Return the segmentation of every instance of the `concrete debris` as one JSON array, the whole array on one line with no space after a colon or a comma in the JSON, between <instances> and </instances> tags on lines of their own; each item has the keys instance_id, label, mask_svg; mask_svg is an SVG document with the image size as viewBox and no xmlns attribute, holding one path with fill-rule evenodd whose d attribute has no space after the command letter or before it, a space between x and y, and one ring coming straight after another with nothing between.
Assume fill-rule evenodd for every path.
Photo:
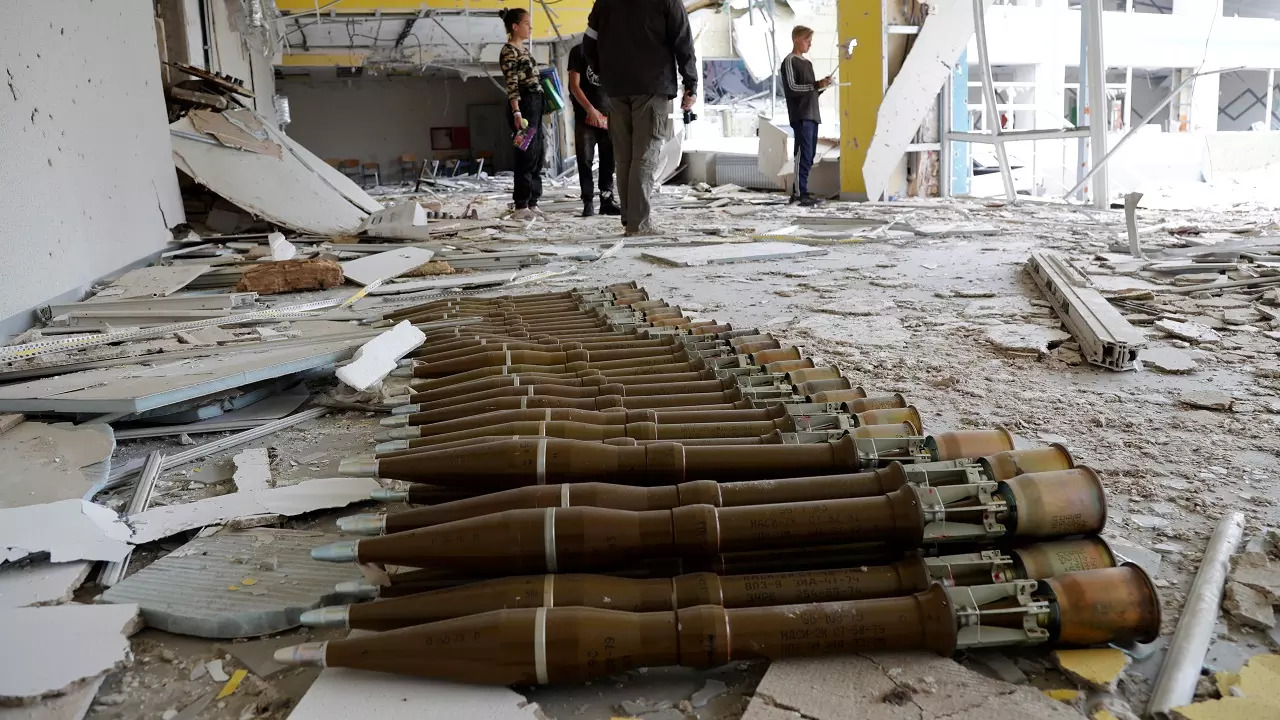
<instances>
[{"instance_id":1,"label":"concrete debris","mask_svg":"<svg viewBox=\"0 0 1280 720\"><path fill-rule=\"evenodd\" d=\"M117 667L128 659L130 650L128 636L138 629L136 605L60 605L62 606L10 609L0 614L0 647L24 650L23 662L7 662L5 672L0 673L0 705L62 693L73 683L98 676Z\"/></svg>"},{"instance_id":2,"label":"concrete debris","mask_svg":"<svg viewBox=\"0 0 1280 720\"><path fill-rule=\"evenodd\" d=\"M728 686L724 682L710 678L702 688L691 696L690 701L695 708L704 706L716 697L723 694L728 691Z\"/></svg>"},{"instance_id":3,"label":"concrete debris","mask_svg":"<svg viewBox=\"0 0 1280 720\"><path fill-rule=\"evenodd\" d=\"M233 457L234 470L233 481L238 492L257 492L271 489L271 477L270 460L268 450L264 448L255 448L240 452Z\"/></svg>"},{"instance_id":4,"label":"concrete debris","mask_svg":"<svg viewBox=\"0 0 1280 720\"><path fill-rule=\"evenodd\" d=\"M1123 672L1130 664L1129 656L1117 648L1101 648L1099 649L1064 650L1054 651L1053 656L1058 666L1068 677L1087 686L1103 690L1111 690L1115 688Z\"/></svg>"},{"instance_id":5,"label":"concrete debris","mask_svg":"<svg viewBox=\"0 0 1280 720\"><path fill-rule=\"evenodd\" d=\"M398 366L398 362L410 352L422 345L426 339L426 335L406 319L357 349L351 363L339 368L337 372L338 378L356 391L363 391L382 381L386 377Z\"/></svg>"},{"instance_id":6,"label":"concrete debris","mask_svg":"<svg viewBox=\"0 0 1280 720\"><path fill-rule=\"evenodd\" d=\"M95 702L95 698L109 673L104 673L94 676L71 683L59 694L46 697L36 702L27 701L27 704L9 707L0 705L0 720L79 720L85 717Z\"/></svg>"},{"instance_id":7,"label":"concrete debris","mask_svg":"<svg viewBox=\"0 0 1280 720\"><path fill-rule=\"evenodd\" d=\"M1198 391L1190 391L1182 394L1178 399L1182 404L1197 408L1221 411L1230 411L1234 403L1233 398L1226 393L1212 390L1202 390Z\"/></svg>"},{"instance_id":8,"label":"concrete debris","mask_svg":"<svg viewBox=\"0 0 1280 720\"><path fill-rule=\"evenodd\" d=\"M1271 600L1261 592L1235 581L1230 581L1226 586L1223 608L1245 625L1266 630L1276 626L1276 619Z\"/></svg>"},{"instance_id":9,"label":"concrete debris","mask_svg":"<svg viewBox=\"0 0 1280 720\"><path fill-rule=\"evenodd\" d=\"M1161 347L1151 347L1143 350L1140 355L1140 359L1144 366L1165 374L1187 374L1195 371L1198 366L1197 362L1187 353L1177 349Z\"/></svg>"},{"instance_id":10,"label":"concrete debris","mask_svg":"<svg viewBox=\"0 0 1280 720\"><path fill-rule=\"evenodd\" d=\"M1182 322L1171 320L1157 320L1154 325L1156 329L1168 335L1193 343L1216 343L1221 341L1221 336L1209 327L1191 322Z\"/></svg>"},{"instance_id":11,"label":"concrete debris","mask_svg":"<svg viewBox=\"0 0 1280 720\"><path fill-rule=\"evenodd\" d=\"M1233 568L1229 577L1232 582L1241 584L1263 593L1272 604L1280 604L1280 563L1271 561L1265 553L1244 552L1233 557Z\"/></svg>"},{"instance_id":12,"label":"concrete debris","mask_svg":"<svg viewBox=\"0 0 1280 720\"><path fill-rule=\"evenodd\" d=\"M1151 550L1121 540L1111 539L1110 544L1114 552L1125 561L1135 563L1140 567L1153 579L1159 578L1160 574L1162 559L1160 554ZM1145 523L1148 516L1139 516ZM1152 527L1160 527L1160 524L1156 524ZM1139 524L1136 520L1134 524Z\"/></svg>"},{"instance_id":13,"label":"concrete debris","mask_svg":"<svg viewBox=\"0 0 1280 720\"><path fill-rule=\"evenodd\" d=\"M993 345L1002 350L1015 353L1041 355L1047 353L1050 347L1070 339L1070 334L1060 330L1030 323L996 325L985 330L985 338Z\"/></svg>"},{"instance_id":14,"label":"concrete debris","mask_svg":"<svg viewBox=\"0 0 1280 720\"><path fill-rule=\"evenodd\" d=\"M51 562L57 563L86 560L119 561L129 553L129 528L119 520L117 513L107 508L79 499L69 499L56 502L9 509L0 509L0 562L9 562L21 560L33 554L47 552Z\"/></svg>"},{"instance_id":15,"label":"concrete debris","mask_svg":"<svg viewBox=\"0 0 1280 720\"><path fill-rule=\"evenodd\" d=\"M972 664L977 671L991 678L1016 685L1028 683L1028 677L1018 666L1003 653L997 650L978 650L966 653L966 657Z\"/></svg>"},{"instance_id":16,"label":"concrete debris","mask_svg":"<svg viewBox=\"0 0 1280 720\"><path fill-rule=\"evenodd\" d=\"M260 528L244 531L223 531L209 537L197 538L103 592L102 602L136 604L148 626L178 634L219 639L261 636L297 627L302 612L338 601L333 588L338 583L361 579L358 567L316 563L310 559L310 550L318 544L339 539L319 532Z\"/></svg>"},{"instance_id":17,"label":"concrete debris","mask_svg":"<svg viewBox=\"0 0 1280 720\"><path fill-rule=\"evenodd\" d=\"M878 720L1010 720L1079 720L1079 713L1030 687L1010 685L973 672L949 659L922 653L870 653L777 661L771 664L742 720L768 720L799 715L807 720L847 720L858 717L874 717ZM777 709L792 711L793 715L779 714Z\"/></svg>"},{"instance_id":18,"label":"concrete debris","mask_svg":"<svg viewBox=\"0 0 1280 720\"><path fill-rule=\"evenodd\" d=\"M236 292L255 292L261 295L271 295L295 291L328 289L342 285L344 278L342 265L330 260L317 259L313 260L289 260L278 262L261 264L245 270L236 286Z\"/></svg>"}]
</instances>

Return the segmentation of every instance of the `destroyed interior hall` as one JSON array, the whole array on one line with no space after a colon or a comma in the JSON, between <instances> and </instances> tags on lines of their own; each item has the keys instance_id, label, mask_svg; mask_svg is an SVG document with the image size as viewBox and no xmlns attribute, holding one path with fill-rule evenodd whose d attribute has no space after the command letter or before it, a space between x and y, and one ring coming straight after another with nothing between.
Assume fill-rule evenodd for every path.
<instances>
[{"instance_id":1,"label":"destroyed interior hall","mask_svg":"<svg viewBox=\"0 0 1280 720\"><path fill-rule=\"evenodd\" d=\"M1280 720L1280 1L1244 0L0 0L0 647L0 720Z\"/></svg>"}]
</instances>

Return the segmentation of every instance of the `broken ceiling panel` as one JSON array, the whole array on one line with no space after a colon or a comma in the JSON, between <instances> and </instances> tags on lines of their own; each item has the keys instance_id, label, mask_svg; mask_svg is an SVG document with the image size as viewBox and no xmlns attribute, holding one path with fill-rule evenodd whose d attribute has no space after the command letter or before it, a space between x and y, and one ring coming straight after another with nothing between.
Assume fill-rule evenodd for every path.
<instances>
[{"instance_id":1,"label":"broken ceiling panel","mask_svg":"<svg viewBox=\"0 0 1280 720\"><path fill-rule=\"evenodd\" d=\"M336 190L351 203L367 213L377 212L383 208L382 204L370 196L358 185L348 177L275 127L267 126L267 131L274 140L279 143L302 164L313 171L327 184Z\"/></svg>"},{"instance_id":2,"label":"broken ceiling panel","mask_svg":"<svg viewBox=\"0 0 1280 720\"><path fill-rule=\"evenodd\" d=\"M407 273L431 261L435 253L428 249L417 247L406 247L406 248L370 255L342 263L343 275L349 280L363 285L367 285L379 280L387 280Z\"/></svg>"},{"instance_id":3,"label":"broken ceiling panel","mask_svg":"<svg viewBox=\"0 0 1280 720\"><path fill-rule=\"evenodd\" d=\"M274 157L278 159L283 156L283 149L279 144L272 141L266 131L265 127L251 111L241 109L222 112L216 112L209 110L193 110L188 115L194 127L201 132L212 136L225 146Z\"/></svg>"},{"instance_id":4,"label":"broken ceiling panel","mask_svg":"<svg viewBox=\"0 0 1280 720\"><path fill-rule=\"evenodd\" d=\"M939 91L947 81L974 33L974 22L972 6L969 0L941 0L930 5L930 11L910 51L886 93L877 113L876 130L870 143L862 170L868 199L877 201L887 192L890 179L927 114L934 105ZM983 0L988 8L993 0Z\"/></svg>"},{"instance_id":5,"label":"broken ceiling panel","mask_svg":"<svg viewBox=\"0 0 1280 720\"><path fill-rule=\"evenodd\" d=\"M31 555L47 552L54 563L88 560L119 561L129 552L130 529L119 520L118 514L108 508L79 499L69 500L0 510L0 563L22 560Z\"/></svg>"},{"instance_id":6,"label":"broken ceiling panel","mask_svg":"<svg viewBox=\"0 0 1280 720\"><path fill-rule=\"evenodd\" d=\"M244 351L202 358L195 358L152 366L125 366L92 370L0 387L0 407L6 410L81 413L143 412L258 382L330 365L347 357L363 341L355 339L298 347Z\"/></svg>"},{"instance_id":7,"label":"broken ceiling panel","mask_svg":"<svg viewBox=\"0 0 1280 720\"><path fill-rule=\"evenodd\" d=\"M102 461L111 456L115 446L112 435L104 431L104 426L58 427L36 422L24 422L0 436L0 508L13 508L82 497L91 486L81 469Z\"/></svg>"},{"instance_id":8,"label":"broken ceiling panel","mask_svg":"<svg viewBox=\"0 0 1280 720\"><path fill-rule=\"evenodd\" d=\"M350 193L339 190L335 180L327 174L322 174L301 160L293 147L279 158L227 147L197 129L188 116L170 125L176 165L190 174L198 182L244 209L269 221L301 232L328 235L353 234L362 224L368 213L351 202Z\"/></svg>"},{"instance_id":9,"label":"broken ceiling panel","mask_svg":"<svg viewBox=\"0 0 1280 720\"><path fill-rule=\"evenodd\" d=\"M100 301L115 301L140 298L153 298L167 296L181 289L208 270L208 267L201 265L180 265L178 266L157 266L141 268L129 271L115 280L107 287L84 302L93 303ZM88 311L94 308L84 307Z\"/></svg>"}]
</instances>

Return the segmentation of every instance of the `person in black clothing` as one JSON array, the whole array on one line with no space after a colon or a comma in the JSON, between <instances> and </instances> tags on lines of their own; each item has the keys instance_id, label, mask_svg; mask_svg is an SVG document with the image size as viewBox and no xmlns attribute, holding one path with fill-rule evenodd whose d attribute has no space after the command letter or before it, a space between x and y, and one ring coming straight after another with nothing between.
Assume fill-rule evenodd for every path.
<instances>
[{"instance_id":1,"label":"person in black clothing","mask_svg":"<svg viewBox=\"0 0 1280 720\"><path fill-rule=\"evenodd\" d=\"M696 96L698 74L688 14L680 0L596 0L589 16L583 47L588 64L600 74L603 88L610 101L609 129L616 158L623 221L628 235L655 233L650 218L650 196L664 145L671 130L671 100L677 96L677 70L683 83L682 110L692 109Z\"/></svg>"},{"instance_id":2,"label":"person in black clothing","mask_svg":"<svg viewBox=\"0 0 1280 720\"><path fill-rule=\"evenodd\" d=\"M500 51L499 60L509 101L508 121L513 133L523 130L534 133L533 140L526 149L515 147L515 183L513 195L515 210L512 219L526 220L543 216L536 206L542 194L542 173L544 153L544 138L542 122L544 101L537 64L527 46L532 30L531 14L525 8L507 8L499 12L509 38Z\"/></svg>"},{"instance_id":3,"label":"person in black clothing","mask_svg":"<svg viewBox=\"0 0 1280 720\"><path fill-rule=\"evenodd\" d=\"M781 68L789 119L795 138L795 164L796 186L790 200L805 206L817 205L819 201L810 195L808 189L808 179L815 155L820 121L819 96L831 83L830 76L816 81L812 63L802 56L812 47L813 30L804 26L796 26L792 32L793 51L784 58Z\"/></svg>"},{"instance_id":4,"label":"person in black clothing","mask_svg":"<svg viewBox=\"0 0 1280 720\"><path fill-rule=\"evenodd\" d=\"M600 162L599 190L600 194L600 213L606 215L620 215L621 211L614 200L614 156L612 144L608 134L608 101L602 91L599 76L587 62L582 45L578 43L570 52L568 60L568 77L575 118L575 145L583 205L583 218L595 215L592 167L595 154L598 147Z\"/></svg>"}]
</instances>

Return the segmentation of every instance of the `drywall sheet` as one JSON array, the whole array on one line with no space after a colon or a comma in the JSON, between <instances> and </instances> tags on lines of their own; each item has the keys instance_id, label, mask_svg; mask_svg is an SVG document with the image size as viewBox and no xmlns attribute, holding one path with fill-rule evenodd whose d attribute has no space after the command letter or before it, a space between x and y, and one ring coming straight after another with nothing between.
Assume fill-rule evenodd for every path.
<instances>
[{"instance_id":1,"label":"drywall sheet","mask_svg":"<svg viewBox=\"0 0 1280 720\"><path fill-rule=\"evenodd\" d=\"M677 248L658 248L642 252L642 257L676 266L690 267L712 264L722 264L821 255L827 254L828 250L793 243L775 242Z\"/></svg>"},{"instance_id":2,"label":"drywall sheet","mask_svg":"<svg viewBox=\"0 0 1280 720\"><path fill-rule=\"evenodd\" d=\"M63 606L12 609L0 614L0 647L22 650L22 662L6 662L6 669L0 676L0 700L35 698L60 692L76 681L95 677L124 663L129 657L128 635L136 629L137 605L61 605Z\"/></svg>"},{"instance_id":3,"label":"drywall sheet","mask_svg":"<svg viewBox=\"0 0 1280 720\"><path fill-rule=\"evenodd\" d=\"M385 280L397 277L431 261L435 253L428 249L416 247L407 247L402 249L384 252L341 263L344 276L351 281L364 285L370 284L378 280Z\"/></svg>"},{"instance_id":4,"label":"drywall sheet","mask_svg":"<svg viewBox=\"0 0 1280 720\"><path fill-rule=\"evenodd\" d=\"M355 339L317 344L312 346L251 350L177 361L151 366L125 366L97 369L8 385L0 387L0 412L31 411L88 413L143 412L258 382L331 365L347 358L362 341Z\"/></svg>"},{"instance_id":5,"label":"drywall sheet","mask_svg":"<svg viewBox=\"0 0 1280 720\"><path fill-rule=\"evenodd\" d=\"M20 560L34 554L48 552L52 562L69 562L79 560L119 561L128 554L130 530L111 509L79 499L71 499L57 502L0 510L0 563Z\"/></svg>"},{"instance_id":6,"label":"drywall sheet","mask_svg":"<svg viewBox=\"0 0 1280 720\"><path fill-rule=\"evenodd\" d=\"M248 211L268 220L301 232L325 235L353 234L361 225L368 214L352 203L347 195L337 189L331 179L322 176L301 161L295 152L284 153L281 158L226 147L196 129L190 118L182 118L171 125L173 151L179 168L189 172L196 181ZM210 142L184 137L174 132L210 138Z\"/></svg>"},{"instance_id":7,"label":"drywall sheet","mask_svg":"<svg viewBox=\"0 0 1280 720\"><path fill-rule=\"evenodd\" d=\"M385 720L533 720L542 716L537 706L509 688L458 683L339 668L324 669L289 716L289 720L347 720L351 718L381 718ZM369 634L361 631L353 631L352 636Z\"/></svg>"},{"instance_id":8,"label":"drywall sheet","mask_svg":"<svg viewBox=\"0 0 1280 720\"><path fill-rule=\"evenodd\" d=\"M311 396L304 385L300 385L286 392L272 395L248 406L197 422L180 425L163 425L115 430L115 438L119 440L219 432L252 428L289 415L299 408Z\"/></svg>"},{"instance_id":9,"label":"drywall sheet","mask_svg":"<svg viewBox=\"0 0 1280 720\"><path fill-rule=\"evenodd\" d=\"M386 284L370 291L370 295L389 295L434 290L444 290L468 287L477 287L489 285L500 285L511 281L516 275L516 271L501 271L488 273L461 274L435 279Z\"/></svg>"},{"instance_id":10,"label":"drywall sheet","mask_svg":"<svg viewBox=\"0 0 1280 720\"><path fill-rule=\"evenodd\" d=\"M414 238L418 235L416 228L427 226L429 222L424 209L417 201L411 200L376 211L368 217L362 230L363 235L385 238Z\"/></svg>"},{"instance_id":11,"label":"drywall sheet","mask_svg":"<svg viewBox=\"0 0 1280 720\"><path fill-rule=\"evenodd\" d=\"M19 567L9 566L0 568L0 609L40 605L58 604L71 601L72 594L86 579L93 563L84 561L61 563L40 562Z\"/></svg>"},{"instance_id":12,"label":"drywall sheet","mask_svg":"<svg viewBox=\"0 0 1280 720\"><path fill-rule=\"evenodd\" d=\"M110 603L136 603L147 626L179 634L209 638L243 638L278 632L298 626L301 612L342 601L334 592L335 584L363 578L356 565L315 562L310 556L311 549L343 539L338 536L312 531L261 528L247 531L223 532L195 539L103 592L101 600Z\"/></svg>"},{"instance_id":13,"label":"drywall sheet","mask_svg":"<svg viewBox=\"0 0 1280 720\"><path fill-rule=\"evenodd\" d=\"M135 269L124 274L96 295L84 302L91 304L100 301L111 301L141 298L153 298L166 296L182 288L209 269L205 265L180 265L178 266L158 266ZM85 307L86 310L94 308Z\"/></svg>"},{"instance_id":14,"label":"drywall sheet","mask_svg":"<svg viewBox=\"0 0 1280 720\"><path fill-rule=\"evenodd\" d=\"M81 469L109 458L116 447L108 426L57 427L29 420L0 435L0 508L14 508L82 497L92 486Z\"/></svg>"},{"instance_id":15,"label":"drywall sheet","mask_svg":"<svg viewBox=\"0 0 1280 720\"><path fill-rule=\"evenodd\" d=\"M220 112L206 110L194 110L188 114L194 127L201 132L214 137L225 146L271 156L280 159L283 154L283 149L279 144L270 140L263 125L251 111L243 109Z\"/></svg>"},{"instance_id":16,"label":"drywall sheet","mask_svg":"<svg viewBox=\"0 0 1280 720\"><path fill-rule=\"evenodd\" d=\"M1236 182L1265 181L1280 182L1280 134L1265 132L1223 132L1206 134L1203 172L1206 182Z\"/></svg>"},{"instance_id":17,"label":"drywall sheet","mask_svg":"<svg viewBox=\"0 0 1280 720\"><path fill-rule=\"evenodd\" d=\"M952 72L974 33L974 19L970 0L939 0L930 4L931 10L901 68L888 89L877 113L877 124L862 170L869 200L876 201L884 195L891 177L944 84L948 82ZM983 0L987 8L993 0Z\"/></svg>"}]
</instances>

